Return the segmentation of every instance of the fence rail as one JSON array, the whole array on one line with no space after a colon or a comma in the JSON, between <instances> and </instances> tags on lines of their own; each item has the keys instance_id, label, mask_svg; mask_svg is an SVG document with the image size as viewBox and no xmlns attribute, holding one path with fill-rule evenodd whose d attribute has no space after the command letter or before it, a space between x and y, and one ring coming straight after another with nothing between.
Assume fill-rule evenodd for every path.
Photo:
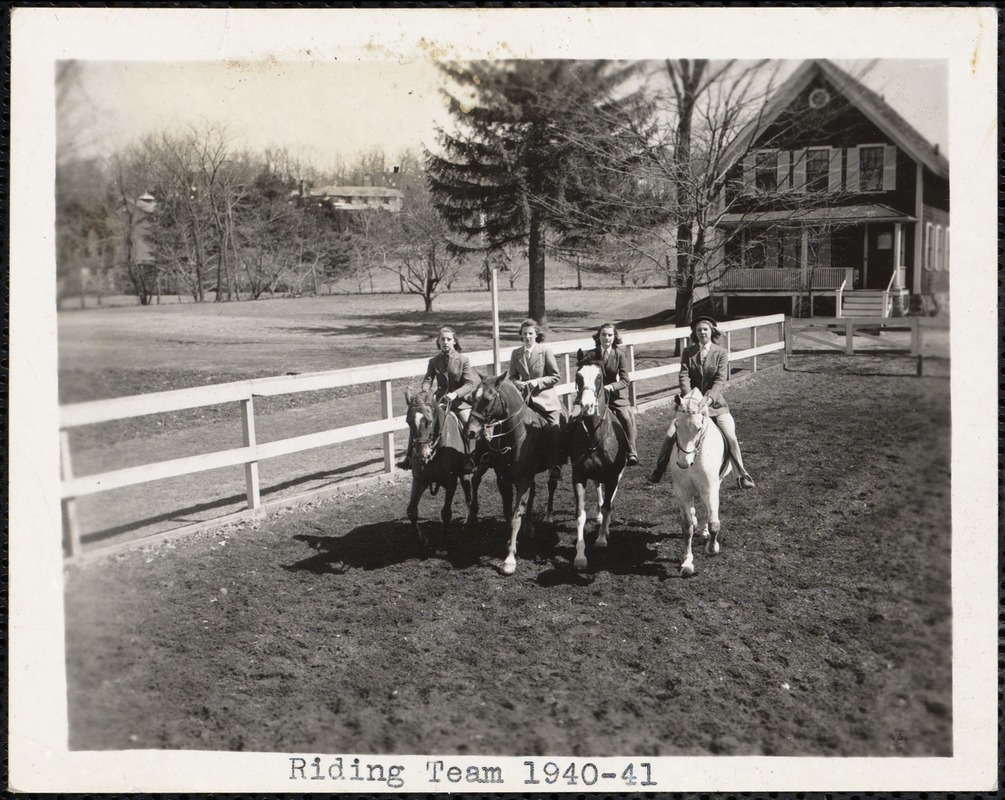
<instances>
[{"instance_id":1,"label":"fence rail","mask_svg":"<svg viewBox=\"0 0 1005 800\"><path fill-rule=\"evenodd\" d=\"M258 475L259 461L372 436L383 436L383 473L394 474L395 432L408 429L404 416L393 413L392 381L424 375L428 360L424 358L384 364L292 376L281 376L60 406L62 489L67 554L76 555L81 549L76 500L85 496L152 481L183 476L217 468L244 465L248 514L264 513ZM233 402L241 404L242 442L241 447L82 476L73 475L69 429L145 415L164 413ZM380 419L265 443L256 442L254 398L323 390L369 383L379 384ZM672 357L668 363L636 370L637 347L672 344L690 335L690 328L667 328L621 334L629 362L629 398L641 411L660 401L637 403L637 384L679 373L679 362ZM783 351L785 315L779 314L720 323L729 350L733 332L750 331L751 347L730 353L730 362L750 359L756 371L758 355ZM595 346L592 337L548 343L564 371L565 382L555 388L569 406L574 391L575 355L578 350L588 351ZM484 350L466 354L475 368L494 365L494 351ZM768 327L777 329L776 341L757 346L757 330Z\"/></svg>"}]
</instances>

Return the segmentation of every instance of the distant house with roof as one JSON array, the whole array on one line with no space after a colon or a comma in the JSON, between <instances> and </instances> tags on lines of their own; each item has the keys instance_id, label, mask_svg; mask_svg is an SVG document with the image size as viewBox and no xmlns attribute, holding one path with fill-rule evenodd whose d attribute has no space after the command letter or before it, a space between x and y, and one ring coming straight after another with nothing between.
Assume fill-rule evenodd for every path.
<instances>
[{"instance_id":1,"label":"distant house with roof","mask_svg":"<svg viewBox=\"0 0 1005 800\"><path fill-rule=\"evenodd\" d=\"M307 188L302 180L299 187L290 194L291 201L299 207L316 206L345 211L358 211L377 209L392 212L400 212L403 204L403 194L399 189L373 185L355 186L332 186Z\"/></svg>"},{"instance_id":2,"label":"distant house with roof","mask_svg":"<svg viewBox=\"0 0 1005 800\"><path fill-rule=\"evenodd\" d=\"M732 170L717 231L725 267L714 290L728 309L731 299L760 297L789 297L795 314L800 298L808 298L838 316L890 316L948 295L949 235L949 163L938 146L928 142L881 97L826 59L804 62L770 99L761 115L744 129L725 151Z\"/></svg>"}]
</instances>

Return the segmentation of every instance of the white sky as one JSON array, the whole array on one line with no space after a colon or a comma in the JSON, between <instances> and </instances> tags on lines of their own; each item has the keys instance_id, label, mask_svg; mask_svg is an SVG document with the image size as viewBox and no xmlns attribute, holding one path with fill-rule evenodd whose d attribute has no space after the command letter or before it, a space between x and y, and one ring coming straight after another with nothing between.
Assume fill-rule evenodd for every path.
<instances>
[{"instance_id":1,"label":"white sky","mask_svg":"<svg viewBox=\"0 0 1005 800\"><path fill-rule=\"evenodd\" d=\"M271 59L256 61L178 62L84 62L77 97L90 112L85 117L94 135L86 137L107 150L122 146L150 132L206 122L225 126L235 140L259 152L270 146L284 147L324 170L338 158L351 162L362 151L378 147L391 157L405 149L434 145L436 126L451 126L439 91L440 77L432 61L280 62ZM856 75L869 66L862 81L880 94L930 141L947 146L948 69L945 61L837 61L841 67ZM787 72L801 62L784 62L781 69Z\"/></svg>"}]
</instances>

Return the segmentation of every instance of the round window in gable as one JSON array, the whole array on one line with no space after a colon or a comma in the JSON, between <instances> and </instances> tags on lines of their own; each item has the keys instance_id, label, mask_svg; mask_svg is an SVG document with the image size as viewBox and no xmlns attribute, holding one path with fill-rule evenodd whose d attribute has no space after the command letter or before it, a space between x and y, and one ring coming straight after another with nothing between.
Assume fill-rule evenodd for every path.
<instances>
[{"instance_id":1,"label":"round window in gable","mask_svg":"<svg viewBox=\"0 0 1005 800\"><path fill-rule=\"evenodd\" d=\"M814 109L819 109L828 104L831 98L829 93L826 89L818 88L812 91L809 96L808 101L809 106Z\"/></svg>"}]
</instances>

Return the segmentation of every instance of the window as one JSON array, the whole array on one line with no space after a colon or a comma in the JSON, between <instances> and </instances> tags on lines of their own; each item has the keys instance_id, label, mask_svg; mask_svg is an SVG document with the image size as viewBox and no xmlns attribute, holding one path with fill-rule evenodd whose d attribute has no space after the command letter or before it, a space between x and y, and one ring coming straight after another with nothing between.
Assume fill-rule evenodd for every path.
<instances>
[{"instance_id":1,"label":"window","mask_svg":"<svg viewBox=\"0 0 1005 800\"><path fill-rule=\"evenodd\" d=\"M811 149L807 151L806 160L806 190L819 192L828 190L829 180L829 149Z\"/></svg>"},{"instance_id":2,"label":"window","mask_svg":"<svg viewBox=\"0 0 1005 800\"><path fill-rule=\"evenodd\" d=\"M932 223L926 223L924 233L924 246L923 265L924 269L930 271L934 269L933 248L933 227Z\"/></svg>"},{"instance_id":3,"label":"window","mask_svg":"<svg viewBox=\"0 0 1005 800\"><path fill-rule=\"evenodd\" d=\"M864 146L859 148L859 187L861 191L879 191L883 190L884 166L884 146Z\"/></svg>"},{"instance_id":4,"label":"window","mask_svg":"<svg viewBox=\"0 0 1005 800\"><path fill-rule=\"evenodd\" d=\"M774 192L778 187L777 175L778 171L778 154L774 151L760 151L756 154L755 165L755 188L761 192Z\"/></svg>"}]
</instances>

